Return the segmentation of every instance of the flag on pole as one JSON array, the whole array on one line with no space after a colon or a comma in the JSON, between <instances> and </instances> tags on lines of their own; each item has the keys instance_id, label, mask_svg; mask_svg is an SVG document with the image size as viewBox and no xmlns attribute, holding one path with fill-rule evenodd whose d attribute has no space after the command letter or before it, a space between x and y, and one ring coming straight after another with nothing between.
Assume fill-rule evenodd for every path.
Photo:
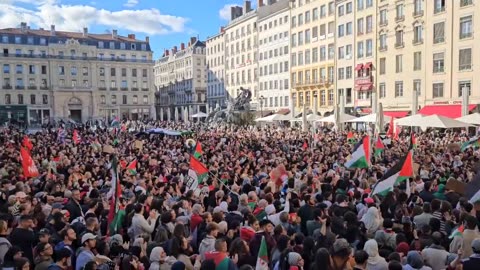
<instances>
[{"instance_id":1,"label":"flag on pole","mask_svg":"<svg viewBox=\"0 0 480 270\"><path fill-rule=\"evenodd\" d=\"M367 168L370 164L370 150L371 152L370 144L370 140L369 136L364 136L355 146L352 154L350 159L345 163L345 167L348 168Z\"/></svg>"},{"instance_id":2,"label":"flag on pole","mask_svg":"<svg viewBox=\"0 0 480 270\"><path fill-rule=\"evenodd\" d=\"M190 169L194 171L197 175L200 184L201 183L202 183L204 179L208 176L208 170L205 166L204 164L203 164L195 158L196 157L191 156L190 161Z\"/></svg>"},{"instance_id":3,"label":"flag on pole","mask_svg":"<svg viewBox=\"0 0 480 270\"><path fill-rule=\"evenodd\" d=\"M110 125L112 127L118 127L120 125L120 121L118 117L115 117L112 121Z\"/></svg>"},{"instance_id":4,"label":"flag on pole","mask_svg":"<svg viewBox=\"0 0 480 270\"><path fill-rule=\"evenodd\" d=\"M375 185L371 194L372 196L376 194L385 195L389 192L393 190L394 186L414 176L413 167L413 145L410 143L409 149L405 157L402 159L389 170L386 173L379 182Z\"/></svg>"},{"instance_id":5,"label":"flag on pole","mask_svg":"<svg viewBox=\"0 0 480 270\"><path fill-rule=\"evenodd\" d=\"M383 143L381 138L379 137L377 137L377 140L375 144L375 156L379 157L384 150L385 149L385 145Z\"/></svg>"},{"instance_id":6,"label":"flag on pole","mask_svg":"<svg viewBox=\"0 0 480 270\"><path fill-rule=\"evenodd\" d=\"M75 129L73 132L72 140L73 140L75 144L79 144L81 141L81 139L79 135L77 130Z\"/></svg>"},{"instance_id":7,"label":"flag on pole","mask_svg":"<svg viewBox=\"0 0 480 270\"><path fill-rule=\"evenodd\" d=\"M23 147L20 150L20 154L22 162L23 173L26 178L39 176L39 172L36 166L27 149Z\"/></svg>"},{"instance_id":8,"label":"flag on pole","mask_svg":"<svg viewBox=\"0 0 480 270\"><path fill-rule=\"evenodd\" d=\"M392 116L390 119L389 127L387 132L387 136L392 137L394 136L394 120Z\"/></svg>"},{"instance_id":9,"label":"flag on pole","mask_svg":"<svg viewBox=\"0 0 480 270\"><path fill-rule=\"evenodd\" d=\"M110 201L111 201L110 205L110 209L108 217L108 223L110 224L109 229L109 235L113 235L118 233L122 226L123 215L124 217L126 212L122 209L120 209L120 204L119 199L122 193L120 181L118 171L118 160L116 156L114 156L112 161L111 168L111 189L109 195L111 196Z\"/></svg>"},{"instance_id":10,"label":"flag on pole","mask_svg":"<svg viewBox=\"0 0 480 270\"><path fill-rule=\"evenodd\" d=\"M67 134L66 130L62 128L59 128L58 131L57 139L62 143L64 143L65 142L65 138Z\"/></svg>"},{"instance_id":11,"label":"flag on pole","mask_svg":"<svg viewBox=\"0 0 480 270\"><path fill-rule=\"evenodd\" d=\"M131 162L130 163L127 167L128 172L132 175L136 175L137 171L137 159L136 159Z\"/></svg>"},{"instance_id":12,"label":"flag on pole","mask_svg":"<svg viewBox=\"0 0 480 270\"><path fill-rule=\"evenodd\" d=\"M269 262L267 246L265 238L265 236L262 236L262 238L259 250L258 255L257 261L255 269L258 270L268 270L269 268L268 263L269 265Z\"/></svg>"},{"instance_id":13,"label":"flag on pole","mask_svg":"<svg viewBox=\"0 0 480 270\"><path fill-rule=\"evenodd\" d=\"M462 224L453 231L452 232L449 237L449 239L453 239L454 237L461 236L459 237L463 236L464 226L463 224Z\"/></svg>"},{"instance_id":14,"label":"flag on pole","mask_svg":"<svg viewBox=\"0 0 480 270\"><path fill-rule=\"evenodd\" d=\"M203 154L203 152L202 147L200 142L197 142L196 145L195 149L194 154L193 156L197 159L199 159Z\"/></svg>"},{"instance_id":15,"label":"flag on pole","mask_svg":"<svg viewBox=\"0 0 480 270\"><path fill-rule=\"evenodd\" d=\"M30 140L28 136L26 134L23 138L22 145L30 151L33 149L33 145Z\"/></svg>"},{"instance_id":16,"label":"flag on pole","mask_svg":"<svg viewBox=\"0 0 480 270\"><path fill-rule=\"evenodd\" d=\"M476 137L470 139L469 141L465 142L461 145L461 151L463 152L469 148L472 147L480 147L480 138L478 136L474 136Z\"/></svg>"}]
</instances>

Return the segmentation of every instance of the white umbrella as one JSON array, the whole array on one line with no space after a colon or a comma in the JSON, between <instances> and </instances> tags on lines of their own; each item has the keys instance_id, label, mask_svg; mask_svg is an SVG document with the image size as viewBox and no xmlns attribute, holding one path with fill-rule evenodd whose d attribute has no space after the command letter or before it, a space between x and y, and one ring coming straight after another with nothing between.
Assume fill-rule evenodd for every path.
<instances>
[{"instance_id":1,"label":"white umbrella","mask_svg":"<svg viewBox=\"0 0 480 270\"><path fill-rule=\"evenodd\" d=\"M328 123L335 123L335 114L332 114L332 115L325 117L315 121L315 122ZM355 119L357 118L353 116L348 114L341 114L339 118L340 118L339 122L342 123L348 122L351 120Z\"/></svg>"},{"instance_id":2,"label":"white umbrella","mask_svg":"<svg viewBox=\"0 0 480 270\"><path fill-rule=\"evenodd\" d=\"M412 126L412 123L416 123L418 121L422 118L424 118L425 117L421 114L417 114L409 116L403 118L394 120L395 124L399 126Z\"/></svg>"},{"instance_id":3,"label":"white umbrella","mask_svg":"<svg viewBox=\"0 0 480 270\"><path fill-rule=\"evenodd\" d=\"M256 119L255 122L269 122L280 121L284 121L291 120L291 116L289 115L275 114L274 114L261 118Z\"/></svg>"},{"instance_id":4,"label":"white umbrella","mask_svg":"<svg viewBox=\"0 0 480 270\"><path fill-rule=\"evenodd\" d=\"M373 113L368 115L353 119L347 122L355 122L360 123L358 122L369 123L375 123L377 120L377 114L375 113ZM391 118L392 117L386 116L384 116L384 123L389 122Z\"/></svg>"},{"instance_id":5,"label":"white umbrella","mask_svg":"<svg viewBox=\"0 0 480 270\"><path fill-rule=\"evenodd\" d=\"M309 114L307 117L307 121L311 122L319 120L322 118L321 116L313 114Z\"/></svg>"},{"instance_id":6,"label":"white umbrella","mask_svg":"<svg viewBox=\"0 0 480 270\"><path fill-rule=\"evenodd\" d=\"M199 118L208 117L208 116L207 114L202 112L198 112L198 113L191 116L193 118Z\"/></svg>"},{"instance_id":7,"label":"white umbrella","mask_svg":"<svg viewBox=\"0 0 480 270\"><path fill-rule=\"evenodd\" d=\"M442 116L438 115L432 115L430 116L424 117L417 120L418 121L412 122L412 126L417 126L423 128L460 128L467 127L471 126L471 124L463 122Z\"/></svg>"},{"instance_id":8,"label":"white umbrella","mask_svg":"<svg viewBox=\"0 0 480 270\"><path fill-rule=\"evenodd\" d=\"M476 125L480 125L480 113L475 113L471 114L457 118L456 119L456 120Z\"/></svg>"}]
</instances>

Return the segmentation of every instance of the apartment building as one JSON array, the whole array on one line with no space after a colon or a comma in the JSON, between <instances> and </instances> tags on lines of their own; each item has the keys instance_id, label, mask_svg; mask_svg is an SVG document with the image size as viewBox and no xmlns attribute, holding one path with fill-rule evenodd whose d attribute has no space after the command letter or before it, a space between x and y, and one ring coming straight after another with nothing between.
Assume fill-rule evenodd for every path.
<instances>
[{"instance_id":1,"label":"apartment building","mask_svg":"<svg viewBox=\"0 0 480 270\"><path fill-rule=\"evenodd\" d=\"M192 37L186 47L182 42L179 49L176 45L170 50L166 50L160 59L155 62L154 70L156 93L155 92L156 99L155 99L157 114L161 120L187 121L191 120L191 116L199 112L206 112L207 69L206 54L206 44L195 37Z\"/></svg>"},{"instance_id":2,"label":"apartment building","mask_svg":"<svg viewBox=\"0 0 480 270\"><path fill-rule=\"evenodd\" d=\"M232 15L231 20L225 28L225 62L226 84L227 95L231 98L237 97L241 92L240 87L251 90L252 94L252 100L251 105L253 109L259 108L258 99L258 68L257 46L258 42L257 19L257 10L253 10L250 1L245 1L243 7L232 7Z\"/></svg>"},{"instance_id":3,"label":"apartment building","mask_svg":"<svg viewBox=\"0 0 480 270\"><path fill-rule=\"evenodd\" d=\"M227 98L225 83L225 32L223 26L219 33L211 37L207 38L206 43L207 76L207 104L210 110L218 107L216 106L225 107Z\"/></svg>"},{"instance_id":4,"label":"apartment building","mask_svg":"<svg viewBox=\"0 0 480 270\"><path fill-rule=\"evenodd\" d=\"M101 118L108 121L115 117L138 119L152 116L153 94L152 52L150 48L148 36L145 40L137 40L133 33L126 37L118 35L117 29L110 34L97 34L89 33L87 27L80 33L59 31L52 25L50 30L41 29L31 29L26 23L22 23L20 28L0 29L1 45L3 52L0 56L2 68L0 75L2 86L0 90L0 123L9 121L32 124L46 123L52 119L70 119L81 122L94 118Z\"/></svg>"},{"instance_id":5,"label":"apartment building","mask_svg":"<svg viewBox=\"0 0 480 270\"><path fill-rule=\"evenodd\" d=\"M335 12L336 6L335 1L307 0L297 0L291 1L290 38L290 56L291 76L292 98L296 108L304 105L311 110L314 106L315 95L317 100L318 110L322 115L333 110L336 100L334 80L335 74L335 33L336 29L335 18Z\"/></svg>"},{"instance_id":6,"label":"apartment building","mask_svg":"<svg viewBox=\"0 0 480 270\"><path fill-rule=\"evenodd\" d=\"M258 90L260 109L272 110L277 111L282 108L288 108L290 105L290 86L289 82L290 76L290 67L289 63L290 55L289 51L290 39L290 0L281 0L276 2L271 2L265 5L259 0L258 11L258 40L259 44L258 51L258 65L259 81Z\"/></svg>"}]
</instances>

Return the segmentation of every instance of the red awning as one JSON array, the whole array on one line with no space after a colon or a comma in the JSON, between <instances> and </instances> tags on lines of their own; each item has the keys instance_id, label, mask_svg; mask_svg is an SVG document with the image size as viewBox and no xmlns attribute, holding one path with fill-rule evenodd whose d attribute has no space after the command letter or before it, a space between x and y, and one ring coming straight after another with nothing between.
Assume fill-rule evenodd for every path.
<instances>
[{"instance_id":1,"label":"red awning","mask_svg":"<svg viewBox=\"0 0 480 270\"><path fill-rule=\"evenodd\" d=\"M450 118L454 119L462 116L462 112L461 111L462 105L427 105L429 106L424 106L420 111L419 109L419 113L425 115L432 115L436 114ZM477 105L470 105L469 104L468 109L469 112L475 109Z\"/></svg>"},{"instance_id":2,"label":"red awning","mask_svg":"<svg viewBox=\"0 0 480 270\"><path fill-rule=\"evenodd\" d=\"M408 111L384 111L384 115L395 118L402 118L406 116L410 112Z\"/></svg>"},{"instance_id":3,"label":"red awning","mask_svg":"<svg viewBox=\"0 0 480 270\"><path fill-rule=\"evenodd\" d=\"M355 88L356 91L361 91L363 86L361 85L357 85Z\"/></svg>"},{"instance_id":4,"label":"red awning","mask_svg":"<svg viewBox=\"0 0 480 270\"><path fill-rule=\"evenodd\" d=\"M364 69L370 69L372 66L372 62L367 62L364 67Z\"/></svg>"},{"instance_id":5,"label":"red awning","mask_svg":"<svg viewBox=\"0 0 480 270\"><path fill-rule=\"evenodd\" d=\"M355 68L356 71L364 69L363 68L363 64L357 64L357 66Z\"/></svg>"},{"instance_id":6,"label":"red awning","mask_svg":"<svg viewBox=\"0 0 480 270\"><path fill-rule=\"evenodd\" d=\"M371 91L373 88L373 84L368 84L366 85L360 85L356 86L356 91Z\"/></svg>"},{"instance_id":7,"label":"red awning","mask_svg":"<svg viewBox=\"0 0 480 270\"><path fill-rule=\"evenodd\" d=\"M365 114L371 114L372 113L372 109L370 108L361 108L361 112Z\"/></svg>"}]
</instances>

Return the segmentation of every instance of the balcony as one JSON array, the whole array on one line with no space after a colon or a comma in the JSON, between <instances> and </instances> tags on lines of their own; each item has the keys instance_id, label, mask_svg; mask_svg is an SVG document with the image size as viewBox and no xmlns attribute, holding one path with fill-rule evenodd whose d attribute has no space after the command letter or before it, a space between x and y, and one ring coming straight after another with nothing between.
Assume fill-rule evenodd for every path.
<instances>
[{"instance_id":1,"label":"balcony","mask_svg":"<svg viewBox=\"0 0 480 270\"><path fill-rule=\"evenodd\" d=\"M137 87L133 87L132 86L131 91L139 91L139 88Z\"/></svg>"},{"instance_id":2,"label":"balcony","mask_svg":"<svg viewBox=\"0 0 480 270\"><path fill-rule=\"evenodd\" d=\"M12 89L12 86L7 84L8 85L3 85L3 87L1 88L6 89Z\"/></svg>"},{"instance_id":3,"label":"balcony","mask_svg":"<svg viewBox=\"0 0 480 270\"><path fill-rule=\"evenodd\" d=\"M121 87L120 90L123 91L127 91L128 89L128 87Z\"/></svg>"},{"instance_id":4,"label":"balcony","mask_svg":"<svg viewBox=\"0 0 480 270\"><path fill-rule=\"evenodd\" d=\"M412 15L413 15L414 19L416 17L420 17L424 15L424 11L422 10L416 10L418 11L414 11Z\"/></svg>"},{"instance_id":5,"label":"balcony","mask_svg":"<svg viewBox=\"0 0 480 270\"><path fill-rule=\"evenodd\" d=\"M311 80L307 79L308 80L297 82L295 82L294 85L295 88L306 88L311 87L322 86L326 84L326 80L316 79Z\"/></svg>"},{"instance_id":6,"label":"balcony","mask_svg":"<svg viewBox=\"0 0 480 270\"><path fill-rule=\"evenodd\" d=\"M460 33L460 39L472 38L473 36L473 32L470 32L466 33Z\"/></svg>"},{"instance_id":7,"label":"balcony","mask_svg":"<svg viewBox=\"0 0 480 270\"><path fill-rule=\"evenodd\" d=\"M395 48L400 49L400 48L404 48L404 42L396 42L395 44Z\"/></svg>"},{"instance_id":8,"label":"balcony","mask_svg":"<svg viewBox=\"0 0 480 270\"><path fill-rule=\"evenodd\" d=\"M28 89L31 90L37 90L37 86L35 86L31 85L33 86L28 86Z\"/></svg>"},{"instance_id":9,"label":"balcony","mask_svg":"<svg viewBox=\"0 0 480 270\"><path fill-rule=\"evenodd\" d=\"M405 20L405 16L403 15L395 17L395 22L401 22Z\"/></svg>"},{"instance_id":10,"label":"balcony","mask_svg":"<svg viewBox=\"0 0 480 270\"><path fill-rule=\"evenodd\" d=\"M15 89L20 90L26 89L25 88L25 86L18 86L18 84L15 88Z\"/></svg>"},{"instance_id":11,"label":"balcony","mask_svg":"<svg viewBox=\"0 0 480 270\"><path fill-rule=\"evenodd\" d=\"M424 40L423 42L423 39L414 39L412 42L413 45L419 45L423 44Z\"/></svg>"},{"instance_id":12,"label":"balcony","mask_svg":"<svg viewBox=\"0 0 480 270\"><path fill-rule=\"evenodd\" d=\"M388 24L388 20L381 20L379 24L381 26L387 26Z\"/></svg>"},{"instance_id":13,"label":"balcony","mask_svg":"<svg viewBox=\"0 0 480 270\"><path fill-rule=\"evenodd\" d=\"M116 87L110 87L110 91L116 91L119 89Z\"/></svg>"},{"instance_id":14,"label":"balcony","mask_svg":"<svg viewBox=\"0 0 480 270\"><path fill-rule=\"evenodd\" d=\"M149 91L149 88L143 88L140 90L145 91Z\"/></svg>"},{"instance_id":15,"label":"balcony","mask_svg":"<svg viewBox=\"0 0 480 270\"><path fill-rule=\"evenodd\" d=\"M104 91L108 88L104 87L98 87L99 90L102 90Z\"/></svg>"}]
</instances>

